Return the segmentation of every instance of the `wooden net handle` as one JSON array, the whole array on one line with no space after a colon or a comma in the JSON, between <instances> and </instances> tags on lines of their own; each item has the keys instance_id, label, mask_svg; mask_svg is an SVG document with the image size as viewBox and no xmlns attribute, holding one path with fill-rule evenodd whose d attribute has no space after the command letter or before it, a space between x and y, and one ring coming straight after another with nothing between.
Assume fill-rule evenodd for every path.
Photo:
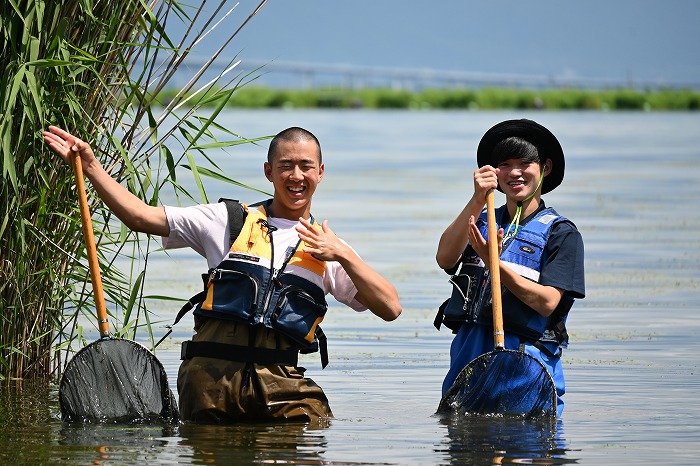
<instances>
[{"instance_id":1,"label":"wooden net handle","mask_svg":"<svg viewBox=\"0 0 700 466\"><path fill-rule=\"evenodd\" d=\"M84 178L81 159L79 153L72 153L72 164L75 175L78 194L82 225L88 260L98 321L98 325L100 336L104 338L109 337L109 326L99 265L90 212L86 194Z\"/></svg>"},{"instance_id":2,"label":"wooden net handle","mask_svg":"<svg viewBox=\"0 0 700 466\"><path fill-rule=\"evenodd\" d=\"M505 347L504 340L504 333L502 311L502 302L500 278L500 265L499 248L497 235L498 227L495 216L494 196L494 192L492 189L487 195L487 220L488 236L489 266L491 281L492 303L494 334L494 347L501 350Z\"/></svg>"}]
</instances>

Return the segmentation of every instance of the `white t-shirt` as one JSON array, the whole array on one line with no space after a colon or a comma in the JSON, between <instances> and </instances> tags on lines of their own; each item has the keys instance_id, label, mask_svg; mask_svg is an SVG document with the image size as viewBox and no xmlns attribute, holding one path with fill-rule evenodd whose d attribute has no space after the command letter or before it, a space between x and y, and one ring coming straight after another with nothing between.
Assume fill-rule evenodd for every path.
<instances>
[{"instance_id":1,"label":"white t-shirt","mask_svg":"<svg viewBox=\"0 0 700 466\"><path fill-rule=\"evenodd\" d=\"M228 211L224 202L213 204L205 204L188 207L164 206L171 236L162 238L164 249L172 249L189 247L207 259L208 268L216 267L227 256L229 249ZM327 261L323 280L325 292L331 294L335 299L357 311L363 311L367 309L364 305L355 299L357 289L341 265L335 261ZM284 251L296 245L299 238L294 226L300 222L274 217L268 217L269 224L277 228L272 236L276 254L273 259L275 268L281 267L284 261Z\"/></svg>"}]
</instances>

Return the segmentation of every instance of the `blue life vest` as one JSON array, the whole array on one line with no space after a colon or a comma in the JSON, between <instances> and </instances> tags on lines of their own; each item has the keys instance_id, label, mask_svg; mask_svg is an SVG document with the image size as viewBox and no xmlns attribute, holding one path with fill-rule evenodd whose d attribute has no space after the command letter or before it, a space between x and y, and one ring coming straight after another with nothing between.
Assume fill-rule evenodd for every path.
<instances>
[{"instance_id":1,"label":"blue life vest","mask_svg":"<svg viewBox=\"0 0 700 466\"><path fill-rule=\"evenodd\" d=\"M278 331L297 343L305 353L318 350L317 333L321 333L319 325L328 310L323 286L324 262L303 251L303 245L301 241L286 251L284 263L279 269L275 269L273 261L274 254L272 238L275 228L268 224L264 206L250 207L243 205L247 213L241 232L235 240L223 261L208 273L205 286L206 296L197 306L194 313L201 316L232 320L254 325L261 325Z\"/></svg>"},{"instance_id":2,"label":"blue life vest","mask_svg":"<svg viewBox=\"0 0 700 466\"><path fill-rule=\"evenodd\" d=\"M442 322L456 332L463 322L493 325L491 292L490 283L485 265L470 245L462 257L460 271L450 279L455 289L451 297L441 307L435 322L437 329ZM552 208L544 208L525 224L519 226L515 236L504 241L501 260L518 274L538 283L544 256L547 240L554 225L570 221L559 214ZM519 335L532 342L538 341L556 344L553 346L566 346L568 339L565 327L566 318L574 300L564 296L556 310L548 317L543 316L522 302L504 286L502 286L502 305L504 328L508 331ZM488 240L486 217L485 209L477 220L477 224L484 238ZM505 206L496 209L496 219L502 218Z\"/></svg>"},{"instance_id":3,"label":"blue life vest","mask_svg":"<svg viewBox=\"0 0 700 466\"><path fill-rule=\"evenodd\" d=\"M568 221L565 217L560 216L552 207L542 209L524 225L520 225L514 237L505 240L500 258L503 263L520 275L535 282L539 281L542 264L546 259L544 255L548 237L553 227L558 223ZM573 302L563 297L559 308L548 317L543 316L522 302L504 286L502 286L502 305L504 325L505 329L525 337L530 340L553 340L555 328L553 324L558 323L565 324L566 317ZM484 295L482 309L478 322L492 324L492 320L490 280L483 290ZM479 218L478 226L484 238L488 240L488 230L486 222L486 214L484 210ZM506 206L496 209L496 218L501 220ZM555 318L559 322L552 322Z\"/></svg>"}]
</instances>

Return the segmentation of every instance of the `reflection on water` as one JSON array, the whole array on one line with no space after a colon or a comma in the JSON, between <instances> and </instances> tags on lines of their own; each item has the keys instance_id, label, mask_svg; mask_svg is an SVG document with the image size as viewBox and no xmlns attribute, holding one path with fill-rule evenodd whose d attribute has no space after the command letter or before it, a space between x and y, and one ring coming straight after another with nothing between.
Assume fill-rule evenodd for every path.
<instances>
[{"instance_id":1,"label":"reflection on water","mask_svg":"<svg viewBox=\"0 0 700 466\"><path fill-rule=\"evenodd\" d=\"M85 460L90 460L92 465L123 464L147 464L157 462L163 463L171 459L175 459L175 455L170 454L167 448L169 444L168 438L177 434L178 425L160 425L156 424L140 425L107 424L103 425L62 424L58 432L55 449L64 453L66 462L81 463Z\"/></svg>"},{"instance_id":2,"label":"reflection on water","mask_svg":"<svg viewBox=\"0 0 700 466\"><path fill-rule=\"evenodd\" d=\"M60 432L60 444L73 452L73 460L80 458L91 459L93 464L208 464L239 465L264 463L293 464L322 464L322 454L325 448L322 426L311 427L301 424L216 426L184 424L177 426L123 426L112 425L82 426L64 425Z\"/></svg>"},{"instance_id":3,"label":"reflection on water","mask_svg":"<svg viewBox=\"0 0 700 466\"><path fill-rule=\"evenodd\" d=\"M270 425L210 426L190 425L181 425L178 443L181 450L188 449L193 463L226 464L251 464L266 463L289 464L324 464L322 455L327 446L323 433L323 426L309 427L300 424Z\"/></svg>"},{"instance_id":4,"label":"reflection on water","mask_svg":"<svg viewBox=\"0 0 700 466\"><path fill-rule=\"evenodd\" d=\"M450 464L472 464L476 465L517 464L559 465L578 461L566 456L567 451L563 434L563 423L552 419L538 420L529 420L510 417L467 417L451 414L439 415L440 422L447 427L447 435L444 441L436 450L449 453Z\"/></svg>"}]
</instances>

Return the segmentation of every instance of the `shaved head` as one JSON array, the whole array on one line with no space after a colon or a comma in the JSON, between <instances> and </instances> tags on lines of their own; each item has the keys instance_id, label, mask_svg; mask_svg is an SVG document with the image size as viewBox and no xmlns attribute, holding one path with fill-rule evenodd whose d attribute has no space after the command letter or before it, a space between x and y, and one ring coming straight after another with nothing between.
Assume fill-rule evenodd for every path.
<instances>
[{"instance_id":1,"label":"shaved head","mask_svg":"<svg viewBox=\"0 0 700 466\"><path fill-rule=\"evenodd\" d=\"M269 164L277 153L278 147L281 142L303 142L314 141L314 142L318 149L318 159L320 165L322 163L322 159L320 143L316 137L309 131L299 127L290 127L277 134L272 140L269 147L267 158Z\"/></svg>"}]
</instances>

